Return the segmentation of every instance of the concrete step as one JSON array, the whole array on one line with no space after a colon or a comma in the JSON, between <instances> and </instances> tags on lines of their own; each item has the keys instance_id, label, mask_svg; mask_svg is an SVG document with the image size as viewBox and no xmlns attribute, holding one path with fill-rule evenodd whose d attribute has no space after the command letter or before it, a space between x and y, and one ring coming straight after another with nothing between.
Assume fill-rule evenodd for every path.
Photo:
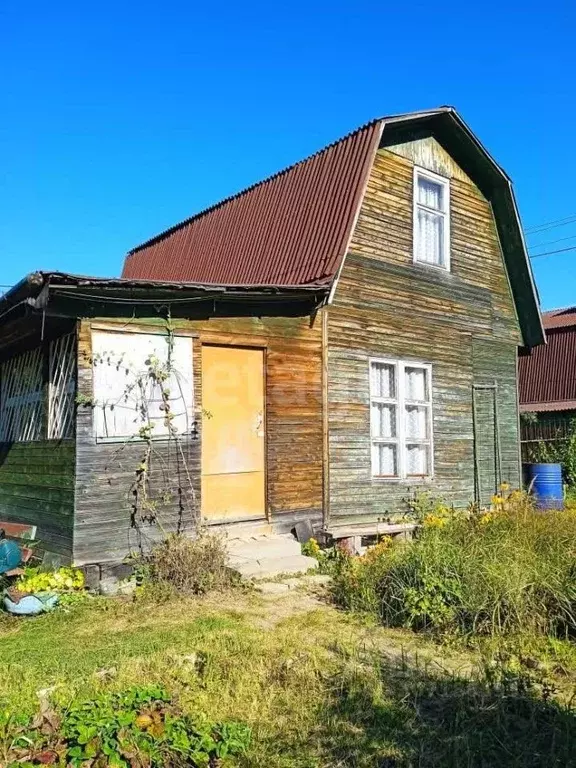
<instances>
[{"instance_id":1,"label":"concrete step","mask_svg":"<svg viewBox=\"0 0 576 768\"><path fill-rule=\"evenodd\" d=\"M304 573L310 570L318 567L318 561L314 558L308 557L300 554L286 557L274 558L263 558L256 560L248 560L238 563L233 566L236 571L243 577L249 579L268 579L273 578L282 574L289 574Z\"/></svg>"},{"instance_id":2,"label":"concrete step","mask_svg":"<svg viewBox=\"0 0 576 768\"><path fill-rule=\"evenodd\" d=\"M231 560L247 560L267 558L278 558L294 556L301 554L301 546L295 538L289 535L274 535L270 536L262 536L244 537L236 539L229 539L227 542L227 549Z\"/></svg>"}]
</instances>

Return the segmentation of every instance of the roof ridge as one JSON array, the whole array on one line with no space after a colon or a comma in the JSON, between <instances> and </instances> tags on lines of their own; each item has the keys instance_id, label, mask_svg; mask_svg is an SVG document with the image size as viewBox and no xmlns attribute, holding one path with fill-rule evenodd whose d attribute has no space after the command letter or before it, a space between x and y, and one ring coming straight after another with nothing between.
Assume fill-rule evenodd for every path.
<instances>
[{"instance_id":1,"label":"roof ridge","mask_svg":"<svg viewBox=\"0 0 576 768\"><path fill-rule=\"evenodd\" d=\"M560 307L549 309L542 312L543 315L551 315L555 313L570 311L576 312L576 304L573 304Z\"/></svg>"},{"instance_id":2,"label":"roof ridge","mask_svg":"<svg viewBox=\"0 0 576 768\"><path fill-rule=\"evenodd\" d=\"M256 189L273 181L300 166L321 155L355 135L385 120L385 117L378 117L371 120L324 146L302 159L238 191L201 210L134 247L127 252L128 257L144 248L151 246L190 223L208 214Z\"/></svg>"}]
</instances>

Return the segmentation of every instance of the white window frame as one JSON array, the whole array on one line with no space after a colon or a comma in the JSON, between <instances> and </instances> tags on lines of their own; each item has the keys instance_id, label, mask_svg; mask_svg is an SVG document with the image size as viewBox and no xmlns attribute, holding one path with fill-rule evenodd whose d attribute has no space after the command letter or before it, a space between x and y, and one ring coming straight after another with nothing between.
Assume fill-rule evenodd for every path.
<instances>
[{"instance_id":1,"label":"white window frame","mask_svg":"<svg viewBox=\"0 0 576 768\"><path fill-rule=\"evenodd\" d=\"M413 261L417 264L450 272L450 242L451 238L450 215L450 180L433 172L419 166L414 166L413 173ZM417 246L418 240L418 209L442 216L444 221L443 240L442 265L423 261L418 258ZM444 189L445 211L440 211L426 206L418 202L418 177L426 178L441 185Z\"/></svg>"},{"instance_id":2,"label":"white window frame","mask_svg":"<svg viewBox=\"0 0 576 768\"><path fill-rule=\"evenodd\" d=\"M396 482L405 480L413 483L432 480L434 473L433 401L432 364L411 360L371 357L368 363L370 422L370 451L371 473L373 479L381 482L390 481ZM373 411L372 402L395 404L396 408L396 438L374 437ZM372 447L374 443L391 444L397 444L397 466L398 474L394 476L384 476L375 473L372 461ZM372 368L374 364L393 366L396 389L396 398L385 398L373 396L372 391ZM428 438L423 440L406 437L405 408L410 405L419 406L426 406L428 410ZM426 402L420 401L407 400L405 396L405 368L419 368L425 370L427 376L428 398ZM406 446L417 445L427 445L429 449L429 473L425 475L408 475L406 471Z\"/></svg>"}]
</instances>

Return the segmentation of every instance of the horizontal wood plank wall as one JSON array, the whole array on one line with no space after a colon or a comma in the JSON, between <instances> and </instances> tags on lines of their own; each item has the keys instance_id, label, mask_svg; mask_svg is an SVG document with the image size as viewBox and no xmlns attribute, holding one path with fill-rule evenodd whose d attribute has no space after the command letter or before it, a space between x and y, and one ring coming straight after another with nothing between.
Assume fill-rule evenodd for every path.
<instances>
[{"instance_id":1,"label":"horizontal wood plank wall","mask_svg":"<svg viewBox=\"0 0 576 768\"><path fill-rule=\"evenodd\" d=\"M93 430L93 411L90 404L77 407L76 504L74 535L74 562L78 564L122 560L130 551L138 551L139 547L147 548L165 532L193 527L193 509L187 509L182 514L179 504L182 481L177 472L179 464L174 454L175 446L171 448L172 454L163 456L169 445L168 441L155 443L151 466L151 494L153 498L168 492L171 496L169 504L160 506L157 524L143 524L137 531L131 524L133 497L131 492L142 457L144 448L142 442L96 442ZM78 395L89 402L93 399L92 352L91 321L84 320L80 323L78 345ZM199 448L190 440L185 440L183 447L192 476L197 477L199 469ZM167 471L160 466L162 460L169 467ZM115 324L108 324L112 330ZM162 459L157 456L161 451Z\"/></svg>"},{"instance_id":2,"label":"horizontal wood plank wall","mask_svg":"<svg viewBox=\"0 0 576 768\"><path fill-rule=\"evenodd\" d=\"M331 524L393 519L406 510L405 500L414 492L429 489L458 505L465 505L474 497L474 461L472 391L475 376L489 371L475 367L473 350L477 339L500 343L493 346L496 363L490 367L489 375L500 380L504 395L502 421L510 425L515 418L515 380L510 380L510 365L521 337L490 204L435 140L427 140L426 152L403 145L397 154L393 148L378 151L366 194L328 317L329 374L330 510ZM368 360L372 356L432 363L435 477L431 483L373 480L371 476ZM413 263L412 239L413 171L415 157L422 166L448 176L451 181L451 272ZM517 435L512 429L505 460L511 466Z\"/></svg>"},{"instance_id":3,"label":"horizontal wood plank wall","mask_svg":"<svg viewBox=\"0 0 576 768\"><path fill-rule=\"evenodd\" d=\"M266 379L266 470L268 516L272 522L281 526L284 519L287 525L305 516L320 519L322 512L322 374L321 323L318 317L313 324L309 318L245 318L217 319L190 322L198 333L200 344L220 344L259 347L265 349ZM200 359L196 366L195 380L201 377Z\"/></svg>"},{"instance_id":4,"label":"horizontal wood plank wall","mask_svg":"<svg viewBox=\"0 0 576 768\"><path fill-rule=\"evenodd\" d=\"M201 508L200 467L202 406L201 344L217 344L258 347L266 350L267 501L270 520L280 527L303 517L320 518L322 513L322 429L321 332L319 319L311 328L310 318L232 318L234 319L174 320L175 332L189 334L193 345L195 410L198 436L187 443L188 467L195 481L197 510ZM77 440L77 499L74 556L78 563L121 559L137 543L130 522L131 501L129 492L142 449L137 443L122 447L113 443L96 443L93 435L92 408L80 407L78 411ZM79 392L92 398L91 327L149 332L154 328L162 329L164 321L152 319L128 323L124 320L82 320L79 343ZM193 516L189 510L183 520L175 508L166 510L162 528L173 529L180 521L186 527L193 527ZM147 532L151 542L156 540L161 531L153 527Z\"/></svg>"},{"instance_id":5,"label":"horizontal wood plank wall","mask_svg":"<svg viewBox=\"0 0 576 768\"><path fill-rule=\"evenodd\" d=\"M0 520L37 525L37 535L41 549L59 553L69 560L72 554L72 543L74 496L75 445L73 440L42 441L0 444Z\"/></svg>"}]
</instances>

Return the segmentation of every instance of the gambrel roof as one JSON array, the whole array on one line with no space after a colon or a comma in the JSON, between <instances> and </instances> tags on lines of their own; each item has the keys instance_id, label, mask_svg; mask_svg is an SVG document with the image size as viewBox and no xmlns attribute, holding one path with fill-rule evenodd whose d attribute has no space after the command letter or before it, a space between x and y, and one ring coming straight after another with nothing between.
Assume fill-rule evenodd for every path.
<instances>
[{"instance_id":1,"label":"gambrel roof","mask_svg":"<svg viewBox=\"0 0 576 768\"><path fill-rule=\"evenodd\" d=\"M493 207L498 231L525 344L532 347L545 341L537 295L510 179L493 159L453 108L443 108L380 118L363 126L308 158L191 217L131 250L126 257L122 276L126 278L163 280L225 285L294 286L331 286L336 279L348 248L376 151L383 146L434 136L478 186Z\"/></svg>"}]
</instances>

